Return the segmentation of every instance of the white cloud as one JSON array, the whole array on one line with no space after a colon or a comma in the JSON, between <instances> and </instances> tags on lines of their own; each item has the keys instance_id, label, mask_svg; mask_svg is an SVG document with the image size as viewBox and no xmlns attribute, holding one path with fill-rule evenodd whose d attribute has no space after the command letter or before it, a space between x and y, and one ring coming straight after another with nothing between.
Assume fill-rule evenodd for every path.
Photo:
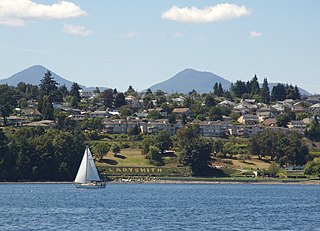
<instances>
[{"instance_id":1,"label":"white cloud","mask_svg":"<svg viewBox=\"0 0 320 231\"><path fill-rule=\"evenodd\" d=\"M258 38L262 36L262 33L261 32L251 31L250 34L250 36L248 37L253 38Z\"/></svg>"},{"instance_id":2,"label":"white cloud","mask_svg":"<svg viewBox=\"0 0 320 231\"><path fill-rule=\"evenodd\" d=\"M244 6L240 6L232 4L226 3L218 4L214 6L207 7L203 9L199 9L193 6L190 8L186 7L184 8L180 8L175 5L170 9L162 13L162 18L183 23L207 23L220 21L233 19L248 15L250 14L250 10Z\"/></svg>"},{"instance_id":3,"label":"white cloud","mask_svg":"<svg viewBox=\"0 0 320 231\"><path fill-rule=\"evenodd\" d=\"M0 24L4 25L13 26L25 26L26 21L34 19L46 20L51 19L64 19L78 17L87 15L88 14L84 11L77 5L71 2L65 1L60 1L57 3L51 5L47 5L33 2L32 0L0 0Z\"/></svg>"},{"instance_id":4,"label":"white cloud","mask_svg":"<svg viewBox=\"0 0 320 231\"><path fill-rule=\"evenodd\" d=\"M130 31L126 33L125 36L125 37L129 38L133 38L138 37L141 35L139 32L134 31Z\"/></svg>"},{"instance_id":5,"label":"white cloud","mask_svg":"<svg viewBox=\"0 0 320 231\"><path fill-rule=\"evenodd\" d=\"M67 24L65 24L64 27L63 31L66 33L72 34L75 35L87 36L93 33L91 30L89 30L82 26Z\"/></svg>"}]
</instances>

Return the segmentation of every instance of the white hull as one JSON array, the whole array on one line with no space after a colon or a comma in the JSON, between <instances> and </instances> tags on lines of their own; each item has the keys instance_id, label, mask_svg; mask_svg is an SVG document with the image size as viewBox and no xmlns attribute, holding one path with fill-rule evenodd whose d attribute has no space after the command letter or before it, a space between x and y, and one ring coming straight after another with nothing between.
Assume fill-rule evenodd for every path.
<instances>
[{"instance_id":1,"label":"white hull","mask_svg":"<svg viewBox=\"0 0 320 231\"><path fill-rule=\"evenodd\" d=\"M77 188L92 189L103 189L107 186L106 185L105 183L98 184L94 184L88 183L86 184L77 184L76 186Z\"/></svg>"}]
</instances>

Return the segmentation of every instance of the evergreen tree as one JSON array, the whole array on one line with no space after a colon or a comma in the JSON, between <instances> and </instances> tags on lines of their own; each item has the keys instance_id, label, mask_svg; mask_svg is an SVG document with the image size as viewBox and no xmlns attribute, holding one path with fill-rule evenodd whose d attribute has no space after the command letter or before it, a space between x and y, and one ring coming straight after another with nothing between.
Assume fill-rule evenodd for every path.
<instances>
[{"instance_id":1,"label":"evergreen tree","mask_svg":"<svg viewBox=\"0 0 320 231\"><path fill-rule=\"evenodd\" d=\"M260 94L260 89L258 79L256 75L255 75L252 80L251 80L249 85L250 87L250 94L252 95L256 95Z\"/></svg>"},{"instance_id":2,"label":"evergreen tree","mask_svg":"<svg viewBox=\"0 0 320 231\"><path fill-rule=\"evenodd\" d=\"M58 96L60 96L61 95L57 93L58 89L57 85L59 84L54 80L50 71L47 71L44 76L41 80L41 82L39 86L39 93L40 95L39 100L38 109L42 114L43 110L43 104L44 106L46 102L44 102L44 98L46 95L51 102L58 101L62 101L62 98Z\"/></svg>"},{"instance_id":3,"label":"evergreen tree","mask_svg":"<svg viewBox=\"0 0 320 231\"><path fill-rule=\"evenodd\" d=\"M223 88L221 83L219 83L218 88L218 95L219 97L223 96L224 92Z\"/></svg>"},{"instance_id":4,"label":"evergreen tree","mask_svg":"<svg viewBox=\"0 0 320 231\"><path fill-rule=\"evenodd\" d=\"M120 93L117 94L115 98L115 103L114 101L115 108L119 108L127 104L127 102L126 102L124 94L120 92Z\"/></svg>"},{"instance_id":5,"label":"evergreen tree","mask_svg":"<svg viewBox=\"0 0 320 231\"><path fill-rule=\"evenodd\" d=\"M81 88L78 84L74 82L71 87L70 94L73 98L74 99L72 105L74 107L78 107L79 104L81 100L81 98L79 90L81 90Z\"/></svg>"},{"instance_id":6,"label":"evergreen tree","mask_svg":"<svg viewBox=\"0 0 320 231\"><path fill-rule=\"evenodd\" d=\"M13 109L17 104L17 102L15 98L15 93L13 89L7 85L0 85L0 113L3 119L4 123L5 126L7 122L7 117L11 115L10 114Z\"/></svg>"},{"instance_id":7,"label":"evergreen tree","mask_svg":"<svg viewBox=\"0 0 320 231\"><path fill-rule=\"evenodd\" d=\"M51 99L49 96L44 96L43 99L42 104L43 102L42 111L42 118L45 120L54 120L54 110Z\"/></svg>"},{"instance_id":8,"label":"evergreen tree","mask_svg":"<svg viewBox=\"0 0 320 231\"><path fill-rule=\"evenodd\" d=\"M211 107L215 106L217 104L214 98L211 94L208 94L206 98L205 99L205 103L204 101L205 106L210 108Z\"/></svg>"},{"instance_id":9,"label":"evergreen tree","mask_svg":"<svg viewBox=\"0 0 320 231\"><path fill-rule=\"evenodd\" d=\"M232 82L230 90L232 95L236 96L234 97L242 98L243 95L247 93L248 93L248 86L251 84L248 84L242 81L238 80L233 84Z\"/></svg>"},{"instance_id":10,"label":"evergreen tree","mask_svg":"<svg viewBox=\"0 0 320 231\"><path fill-rule=\"evenodd\" d=\"M269 104L270 102L270 92L267 79L268 78L264 78L264 79L260 93L261 97L261 101L266 104Z\"/></svg>"},{"instance_id":11,"label":"evergreen tree","mask_svg":"<svg viewBox=\"0 0 320 231\"><path fill-rule=\"evenodd\" d=\"M284 84L278 83L277 85L272 88L271 96L271 100L274 101L282 101L286 99L286 86L285 88Z\"/></svg>"},{"instance_id":12,"label":"evergreen tree","mask_svg":"<svg viewBox=\"0 0 320 231\"><path fill-rule=\"evenodd\" d=\"M213 94L216 96L218 96L219 92L219 89L217 81L214 85L213 90Z\"/></svg>"},{"instance_id":13,"label":"evergreen tree","mask_svg":"<svg viewBox=\"0 0 320 231\"><path fill-rule=\"evenodd\" d=\"M111 89L106 89L102 94L102 99L103 105L107 108L112 108L113 106L114 98L113 94L113 90Z\"/></svg>"}]
</instances>

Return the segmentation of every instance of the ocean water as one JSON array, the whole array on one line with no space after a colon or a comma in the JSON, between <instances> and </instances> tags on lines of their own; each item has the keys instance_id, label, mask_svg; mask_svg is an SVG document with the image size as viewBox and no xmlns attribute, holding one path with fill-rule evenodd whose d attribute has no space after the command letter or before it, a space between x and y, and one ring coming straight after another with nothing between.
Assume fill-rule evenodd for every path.
<instances>
[{"instance_id":1,"label":"ocean water","mask_svg":"<svg viewBox=\"0 0 320 231\"><path fill-rule=\"evenodd\" d=\"M249 185L199 184L110 184L104 189L95 190L77 189L73 184L0 184L0 230L229 230L320 230L320 186L304 185Z\"/></svg>"}]
</instances>

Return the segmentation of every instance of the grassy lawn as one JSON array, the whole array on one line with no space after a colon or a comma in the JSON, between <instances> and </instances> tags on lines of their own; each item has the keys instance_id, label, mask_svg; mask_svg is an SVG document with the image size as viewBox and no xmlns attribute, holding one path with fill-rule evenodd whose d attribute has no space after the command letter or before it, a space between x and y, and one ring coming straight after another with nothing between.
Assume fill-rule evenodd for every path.
<instances>
[{"instance_id":1,"label":"grassy lawn","mask_svg":"<svg viewBox=\"0 0 320 231\"><path fill-rule=\"evenodd\" d=\"M255 156L250 159L252 160L247 160L244 162L240 160L238 160L232 159L233 165L236 168L251 170L252 168L253 170L260 169L266 169L268 168L270 164L268 160L262 159L264 160L260 160Z\"/></svg>"},{"instance_id":2,"label":"grassy lawn","mask_svg":"<svg viewBox=\"0 0 320 231\"><path fill-rule=\"evenodd\" d=\"M109 152L102 160L102 161L96 163L98 167L99 166L128 166L137 167L142 166L147 167L153 165L150 165L148 160L142 155L140 150L130 149L123 149L115 158L112 152Z\"/></svg>"}]
</instances>

